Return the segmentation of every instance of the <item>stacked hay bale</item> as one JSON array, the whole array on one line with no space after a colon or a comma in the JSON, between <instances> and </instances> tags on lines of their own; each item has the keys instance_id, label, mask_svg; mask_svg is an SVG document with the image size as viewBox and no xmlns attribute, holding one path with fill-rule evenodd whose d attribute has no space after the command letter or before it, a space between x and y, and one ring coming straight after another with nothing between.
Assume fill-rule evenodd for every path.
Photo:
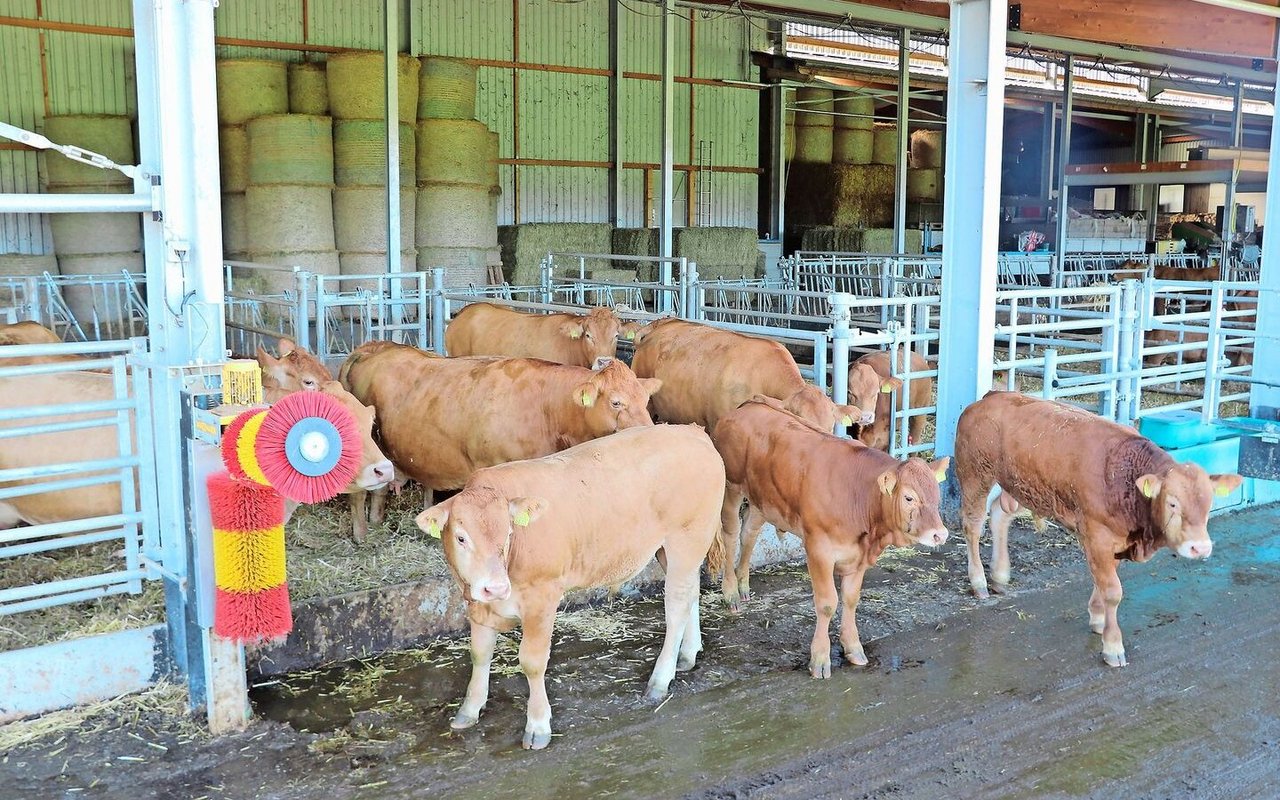
<instances>
[{"instance_id":1,"label":"stacked hay bale","mask_svg":"<svg viewBox=\"0 0 1280 800\"><path fill-rule=\"evenodd\" d=\"M942 171L944 155L942 130L919 130L912 133L910 140L910 160L911 166L908 170L907 183L907 197L909 201L935 203L940 201L942 188Z\"/></svg>"},{"instance_id":2,"label":"stacked hay bale","mask_svg":"<svg viewBox=\"0 0 1280 800\"><path fill-rule=\"evenodd\" d=\"M862 231L862 251L869 253L896 253L897 251L893 228L875 228ZM905 232L905 247L903 252L907 254L922 254L923 235L921 230L908 228Z\"/></svg>"},{"instance_id":3,"label":"stacked hay bale","mask_svg":"<svg viewBox=\"0 0 1280 800\"><path fill-rule=\"evenodd\" d=\"M297 114L329 115L329 103L326 66L322 62L298 62L288 64L288 88L289 112Z\"/></svg>"},{"instance_id":4,"label":"stacked hay bale","mask_svg":"<svg viewBox=\"0 0 1280 800\"><path fill-rule=\"evenodd\" d=\"M59 271L56 255L50 254L38 254L4 253L0 256L0 276L9 277L38 277L46 273L57 275ZM21 298L15 298L13 293L0 283L0 305L12 306L20 302Z\"/></svg>"},{"instance_id":5,"label":"stacked hay bale","mask_svg":"<svg viewBox=\"0 0 1280 800\"><path fill-rule=\"evenodd\" d=\"M795 137L794 161L805 163L831 163L833 150L833 118L830 112L834 111L832 90L805 87L796 90L796 104L798 108L794 125Z\"/></svg>"},{"instance_id":6,"label":"stacked hay bale","mask_svg":"<svg viewBox=\"0 0 1280 800\"><path fill-rule=\"evenodd\" d=\"M873 98L846 93L838 97L834 102L835 112L832 152L832 163L863 165L872 163L873 156L874 124L872 117L875 109Z\"/></svg>"},{"instance_id":7,"label":"stacked hay bale","mask_svg":"<svg viewBox=\"0 0 1280 800\"><path fill-rule=\"evenodd\" d=\"M873 130L873 146L871 163L892 166L897 165L898 133L898 128L896 124L876 123Z\"/></svg>"},{"instance_id":8,"label":"stacked hay bale","mask_svg":"<svg viewBox=\"0 0 1280 800\"><path fill-rule=\"evenodd\" d=\"M475 66L449 58L423 57L417 110L418 124L416 235L418 269L444 267L447 286L483 285L489 283L502 262L497 224L498 180L498 136L475 118L476 72Z\"/></svg>"},{"instance_id":9,"label":"stacked hay bale","mask_svg":"<svg viewBox=\"0 0 1280 800\"><path fill-rule=\"evenodd\" d=\"M863 233L862 229L854 228L827 226L815 226L802 232L800 249L807 251L848 253L862 251Z\"/></svg>"},{"instance_id":10,"label":"stacked hay bale","mask_svg":"<svg viewBox=\"0 0 1280 800\"><path fill-rule=\"evenodd\" d=\"M246 192L247 234L250 243L249 260L259 263L301 267L314 274L335 275L339 273L339 260L335 245L332 197L334 178L332 120L326 116L296 114L279 114L255 117L247 125L249 144L249 180ZM254 288L262 293L275 294L294 288L293 278L287 272L246 270L239 278L255 280Z\"/></svg>"},{"instance_id":11,"label":"stacked hay bale","mask_svg":"<svg viewBox=\"0 0 1280 800\"><path fill-rule=\"evenodd\" d=\"M794 160L796 149L796 123L797 113L794 107L796 99L795 89L783 89L783 100L785 111L784 157L787 162Z\"/></svg>"},{"instance_id":12,"label":"stacked hay bale","mask_svg":"<svg viewBox=\"0 0 1280 800\"><path fill-rule=\"evenodd\" d=\"M332 56L327 66L327 89L334 122L333 136L335 188L333 202L335 240L339 254L342 275L377 274L387 272L389 244L385 222L387 211L386 111L384 96L384 56L378 53L360 52ZM415 196L413 190L417 148L412 124L418 96L418 60L401 54L398 58L398 98L394 113L398 126L400 239L396 246L402 270L412 271L415 260L414 233ZM358 289L359 282L343 281L343 290Z\"/></svg>"},{"instance_id":13,"label":"stacked hay bale","mask_svg":"<svg viewBox=\"0 0 1280 800\"><path fill-rule=\"evenodd\" d=\"M62 213L49 215L58 272L67 275L119 275L123 269L135 274L143 271L142 236L139 215L122 213ZM46 116L43 133L51 140L60 144L72 144L103 155L118 164L129 165L137 163L131 124L129 117L97 115ZM50 151L45 160L46 191L52 193L132 193L132 180L117 170L101 169L68 159ZM86 287L68 287L63 295L72 312L82 323L92 320L95 313L92 290ZM110 324L118 322L122 308L98 308L96 312L101 323Z\"/></svg>"},{"instance_id":14,"label":"stacked hay bale","mask_svg":"<svg viewBox=\"0 0 1280 800\"><path fill-rule=\"evenodd\" d=\"M759 249L757 233L754 229L727 227L692 227L674 230L673 255L686 258L696 263L699 277L705 280L749 278L758 278L764 275L765 261L763 252Z\"/></svg>"},{"instance_id":15,"label":"stacked hay bale","mask_svg":"<svg viewBox=\"0 0 1280 800\"><path fill-rule=\"evenodd\" d=\"M541 263L549 252L607 253L612 243L612 227L602 223L529 223L519 225L499 226L498 233L504 280L514 285L535 285L539 280ZM585 267L591 273L609 268L609 262L603 259L587 260Z\"/></svg>"},{"instance_id":16,"label":"stacked hay bale","mask_svg":"<svg viewBox=\"0 0 1280 800\"><path fill-rule=\"evenodd\" d=\"M618 228L613 230L611 236L612 242L611 253L618 255L653 257L659 254L659 231L655 228ZM615 270L628 269L634 271L629 279L652 283L658 279L658 268L656 263L616 261L612 263Z\"/></svg>"},{"instance_id":17,"label":"stacked hay bale","mask_svg":"<svg viewBox=\"0 0 1280 800\"><path fill-rule=\"evenodd\" d=\"M288 113L289 109L288 70L286 63L261 59L224 59L216 63L224 255L227 260L246 260L250 249L246 192L249 182L249 138L246 125L250 120L263 115Z\"/></svg>"}]
</instances>

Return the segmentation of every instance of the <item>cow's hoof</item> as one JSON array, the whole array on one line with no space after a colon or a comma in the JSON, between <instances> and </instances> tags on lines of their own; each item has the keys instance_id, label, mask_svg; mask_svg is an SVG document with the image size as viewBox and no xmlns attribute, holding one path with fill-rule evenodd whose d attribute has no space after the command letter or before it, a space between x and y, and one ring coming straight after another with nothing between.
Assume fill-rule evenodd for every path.
<instances>
[{"instance_id":1,"label":"cow's hoof","mask_svg":"<svg viewBox=\"0 0 1280 800\"><path fill-rule=\"evenodd\" d=\"M1006 582L999 582L998 581L990 583L990 592L999 595L1006 594L1009 588L1009 584Z\"/></svg>"},{"instance_id":2,"label":"cow's hoof","mask_svg":"<svg viewBox=\"0 0 1280 800\"><path fill-rule=\"evenodd\" d=\"M730 614L736 616L741 614L744 609L744 602L741 595L736 594L734 595L725 597L727 607Z\"/></svg>"},{"instance_id":3,"label":"cow's hoof","mask_svg":"<svg viewBox=\"0 0 1280 800\"><path fill-rule=\"evenodd\" d=\"M551 732L538 732L525 730L522 741L522 747L527 750L538 750L546 748L549 744L551 739Z\"/></svg>"},{"instance_id":4,"label":"cow's hoof","mask_svg":"<svg viewBox=\"0 0 1280 800\"><path fill-rule=\"evenodd\" d=\"M696 655L687 657L682 655L678 658L676 668L678 672L683 672L691 670L696 666Z\"/></svg>"},{"instance_id":5,"label":"cow's hoof","mask_svg":"<svg viewBox=\"0 0 1280 800\"><path fill-rule=\"evenodd\" d=\"M374 514L370 514L369 520L370 524L379 525L383 523L385 519L385 513L376 513Z\"/></svg>"},{"instance_id":6,"label":"cow's hoof","mask_svg":"<svg viewBox=\"0 0 1280 800\"><path fill-rule=\"evenodd\" d=\"M816 679L829 679L831 676L831 665L830 656L823 658L811 658L809 666L809 670L812 677Z\"/></svg>"},{"instance_id":7,"label":"cow's hoof","mask_svg":"<svg viewBox=\"0 0 1280 800\"><path fill-rule=\"evenodd\" d=\"M664 686L660 686L650 682L645 693L644 698L647 702L654 703L660 702L666 698L668 694L668 689Z\"/></svg>"},{"instance_id":8,"label":"cow's hoof","mask_svg":"<svg viewBox=\"0 0 1280 800\"><path fill-rule=\"evenodd\" d=\"M846 647L844 651L845 660L854 665L859 666L866 666L869 662L864 649L860 643L852 648Z\"/></svg>"},{"instance_id":9,"label":"cow's hoof","mask_svg":"<svg viewBox=\"0 0 1280 800\"><path fill-rule=\"evenodd\" d=\"M469 715L459 711L451 721L450 726L452 730L462 730L470 728L477 724L478 720L478 715Z\"/></svg>"},{"instance_id":10,"label":"cow's hoof","mask_svg":"<svg viewBox=\"0 0 1280 800\"><path fill-rule=\"evenodd\" d=\"M1122 667L1127 666L1127 661L1125 653L1123 650L1114 653L1103 650L1102 655L1103 660L1109 667Z\"/></svg>"},{"instance_id":11,"label":"cow's hoof","mask_svg":"<svg viewBox=\"0 0 1280 800\"><path fill-rule=\"evenodd\" d=\"M989 599L989 593L987 588L984 584L983 586L972 586L972 592L976 599L983 600Z\"/></svg>"}]
</instances>

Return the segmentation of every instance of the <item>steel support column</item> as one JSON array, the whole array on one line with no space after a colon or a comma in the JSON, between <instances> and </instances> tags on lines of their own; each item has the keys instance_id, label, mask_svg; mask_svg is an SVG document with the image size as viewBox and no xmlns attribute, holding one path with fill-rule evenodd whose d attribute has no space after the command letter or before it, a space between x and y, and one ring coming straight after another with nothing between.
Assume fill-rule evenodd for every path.
<instances>
[{"instance_id":1,"label":"steel support column","mask_svg":"<svg viewBox=\"0 0 1280 800\"><path fill-rule=\"evenodd\" d=\"M609 150L608 205L610 223L615 227L623 227L622 204L623 192L623 157L620 119L621 107L622 69L621 52L622 46L619 4L611 1L608 5L608 54L610 74L608 88L608 146ZM642 221L642 226L647 225L647 221Z\"/></svg>"},{"instance_id":2,"label":"steel support column","mask_svg":"<svg viewBox=\"0 0 1280 800\"><path fill-rule=\"evenodd\" d=\"M674 152L674 63L675 51L674 32L675 14L672 0L661 0L662 21L661 28L661 134L659 228L659 256L671 258L673 250L673 199L674 185L673 174Z\"/></svg>"},{"instance_id":3,"label":"steel support column","mask_svg":"<svg viewBox=\"0 0 1280 800\"><path fill-rule=\"evenodd\" d=\"M1070 160L1071 140L1071 130L1073 111L1073 100L1074 56L1068 55L1064 64L1063 77L1063 96L1061 132L1058 141L1059 150L1056 167L1056 184L1058 188L1056 229L1054 247L1055 257L1060 272L1066 252L1066 243L1068 228L1068 200L1069 192L1066 179L1066 169Z\"/></svg>"},{"instance_id":4,"label":"steel support column","mask_svg":"<svg viewBox=\"0 0 1280 800\"><path fill-rule=\"evenodd\" d=\"M1254 348L1253 377L1257 382L1252 385L1250 401L1252 416L1261 416L1261 408L1280 409L1280 114L1276 114L1272 120L1264 224L1264 229L1274 232L1263 237L1256 328L1257 337ZM1275 108L1280 109L1280 81L1276 81Z\"/></svg>"},{"instance_id":5,"label":"steel support column","mask_svg":"<svg viewBox=\"0 0 1280 800\"><path fill-rule=\"evenodd\" d=\"M188 447L176 422L183 417L179 379L171 367L220 361L225 357L219 167L216 108L213 0L133 0L141 166L158 186L160 212L143 215L151 368L146 371L152 396L159 527L164 559L173 570L194 577L190 486L185 485ZM206 707L214 732L243 727L248 715L243 649L218 638L197 623L197 582L191 577L181 582L164 579L169 646L173 670L187 678L193 707Z\"/></svg>"},{"instance_id":6,"label":"steel support column","mask_svg":"<svg viewBox=\"0 0 1280 800\"><path fill-rule=\"evenodd\" d=\"M909 135L908 129L910 97L910 47L911 29L905 28L900 32L899 51L897 113L897 156L895 186L894 231L895 253L906 253L906 232L907 178Z\"/></svg>"},{"instance_id":7,"label":"steel support column","mask_svg":"<svg viewBox=\"0 0 1280 800\"><path fill-rule=\"evenodd\" d=\"M1047 209L1052 201L1052 194L1055 171L1055 153L1057 108L1055 102L1045 102L1044 107L1044 117L1042 131L1042 147L1041 196Z\"/></svg>"},{"instance_id":8,"label":"steel support column","mask_svg":"<svg viewBox=\"0 0 1280 800\"><path fill-rule=\"evenodd\" d=\"M936 454L953 455L957 420L965 407L990 389L993 357L999 222L999 200L1002 156L1007 0L962 0L951 5L945 160L942 304L941 309Z\"/></svg>"},{"instance_id":9,"label":"steel support column","mask_svg":"<svg viewBox=\"0 0 1280 800\"><path fill-rule=\"evenodd\" d=\"M392 273L401 272L401 220L399 126L398 74L399 38L399 0L384 0L385 29L384 44L386 142L387 272ZM394 295L399 295L399 281L395 281L391 284ZM399 305L393 305L393 316L398 316L401 310Z\"/></svg>"},{"instance_id":10,"label":"steel support column","mask_svg":"<svg viewBox=\"0 0 1280 800\"><path fill-rule=\"evenodd\" d=\"M1224 216L1220 221L1222 229L1222 248L1220 264L1225 272L1237 222L1236 215L1236 201L1240 159L1235 157L1232 165L1230 178L1227 182L1224 204ZM1236 149L1238 154L1243 142L1243 116L1244 86L1242 81L1236 80L1233 101L1231 127L1232 147Z\"/></svg>"},{"instance_id":11,"label":"steel support column","mask_svg":"<svg viewBox=\"0 0 1280 800\"><path fill-rule=\"evenodd\" d=\"M770 117L769 122L769 155L767 221L767 236L782 241L785 222L786 153L786 91L780 83L769 90ZM785 28L781 23L771 22L769 28L778 53L785 53Z\"/></svg>"}]
</instances>

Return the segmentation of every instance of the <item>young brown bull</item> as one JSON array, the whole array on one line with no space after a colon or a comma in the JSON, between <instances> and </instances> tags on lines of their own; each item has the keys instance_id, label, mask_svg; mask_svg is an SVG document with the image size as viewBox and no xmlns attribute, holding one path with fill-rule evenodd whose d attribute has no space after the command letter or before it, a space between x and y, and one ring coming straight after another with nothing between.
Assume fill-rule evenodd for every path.
<instances>
[{"instance_id":1,"label":"young brown bull","mask_svg":"<svg viewBox=\"0 0 1280 800\"><path fill-rule=\"evenodd\" d=\"M810 654L810 673L816 678L831 677L829 627L837 608L836 574L840 576L844 607L839 636L847 660L860 666L868 663L856 627L856 610L865 573L887 546L940 545L948 536L939 514L939 480L946 474L949 458L929 463L914 457L902 463L882 452L824 432L787 413L769 398L754 398L721 419L712 438L724 461L726 474L721 537L727 553L722 589L731 609L737 609L741 596L749 592L749 553L765 521L803 538L817 616ZM730 560L741 528L742 549L736 574ZM739 511L744 496L749 502L746 522L739 524Z\"/></svg>"},{"instance_id":2,"label":"young brown bull","mask_svg":"<svg viewBox=\"0 0 1280 800\"><path fill-rule=\"evenodd\" d=\"M657 552L666 570L665 602L666 634L645 697L661 701L676 671L692 668L701 643L698 609L699 566L716 541L725 470L706 433L695 426L659 426L628 429L547 457L505 464L476 471L458 495L419 514L416 522L427 533L441 538L445 556L467 599L471 630L472 675L465 698L452 723L454 730L473 726L487 700L490 665L498 633L523 625L519 659L530 688L524 748L541 749L551 741L551 711L544 682L556 609L569 588L615 587L637 575Z\"/></svg>"},{"instance_id":3,"label":"young brown bull","mask_svg":"<svg viewBox=\"0 0 1280 800\"><path fill-rule=\"evenodd\" d=\"M473 303L460 310L449 323L445 332L445 347L450 356L492 356L538 358L562 364L590 367L600 358L615 358L621 322L611 308L595 308L586 314L559 313L546 315L526 313L487 303Z\"/></svg>"},{"instance_id":4,"label":"young brown bull","mask_svg":"<svg viewBox=\"0 0 1280 800\"><path fill-rule=\"evenodd\" d=\"M1181 464L1136 431L1068 405L1008 392L991 392L963 412L957 425L956 476L960 484L971 588L979 598L989 593L978 546L987 511L987 497L995 483L1003 490L991 507L993 589L1000 591L1009 581L1008 529L1012 516L1022 505L1073 530L1085 554L1095 584L1088 605L1091 630L1102 635L1102 658L1113 667L1127 664L1116 613L1123 594L1116 567L1120 560L1146 561L1163 546L1190 560L1207 558L1214 548L1206 527L1214 495L1227 495L1242 483L1240 475L1209 475L1196 464Z\"/></svg>"}]
</instances>

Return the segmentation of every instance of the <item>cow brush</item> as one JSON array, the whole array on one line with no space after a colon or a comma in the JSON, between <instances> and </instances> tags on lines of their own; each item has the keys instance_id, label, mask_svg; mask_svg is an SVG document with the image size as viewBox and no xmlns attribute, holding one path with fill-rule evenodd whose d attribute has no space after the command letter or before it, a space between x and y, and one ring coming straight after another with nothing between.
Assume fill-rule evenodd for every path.
<instances>
[{"instance_id":1,"label":"cow brush","mask_svg":"<svg viewBox=\"0 0 1280 800\"><path fill-rule=\"evenodd\" d=\"M208 477L207 487L214 532L215 634L240 643L284 638L293 624L285 570L284 498L305 503L321 502L338 494L353 478L358 467L360 443L353 416L334 399L318 392L297 392L286 396L268 411L248 411L236 417L224 430L220 451L227 470Z\"/></svg>"}]
</instances>

